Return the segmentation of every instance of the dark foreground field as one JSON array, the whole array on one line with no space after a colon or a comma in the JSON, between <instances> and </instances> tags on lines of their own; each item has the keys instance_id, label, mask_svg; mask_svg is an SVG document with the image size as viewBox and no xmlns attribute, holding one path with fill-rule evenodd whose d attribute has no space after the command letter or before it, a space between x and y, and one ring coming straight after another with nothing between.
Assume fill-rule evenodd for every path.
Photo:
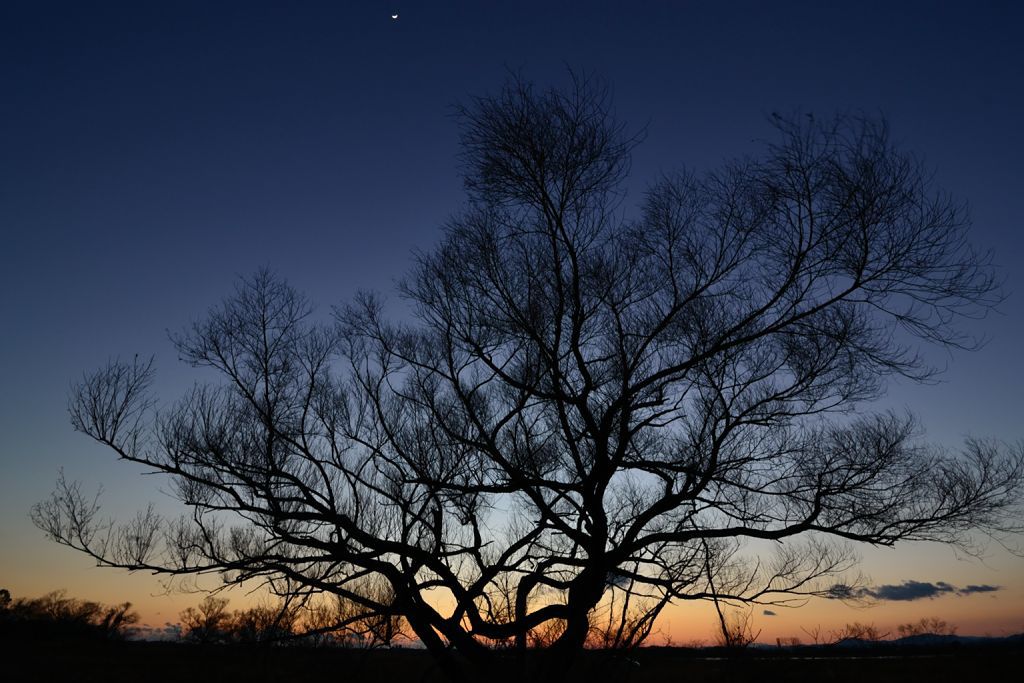
<instances>
[{"instance_id":1,"label":"dark foreground field","mask_svg":"<svg viewBox=\"0 0 1024 683\"><path fill-rule=\"evenodd\" d=\"M75 681L84 683L225 681L324 683L334 681L357 683L441 681L427 654L420 650L360 651L293 648L250 649L242 647L208 647L167 643L28 641L0 643L0 679L7 681ZM1018 646L956 647L943 650L887 650L875 652L805 651L786 654L770 650L744 652L737 656L719 657L690 650L653 648L636 651L627 658L603 652L588 652L577 671L564 681L627 681L631 683L679 682L696 683L763 683L767 681L889 683L913 681L971 683L980 678L1016 678L1024 663L1024 651ZM488 683L507 679L508 669L488 678Z\"/></svg>"}]
</instances>

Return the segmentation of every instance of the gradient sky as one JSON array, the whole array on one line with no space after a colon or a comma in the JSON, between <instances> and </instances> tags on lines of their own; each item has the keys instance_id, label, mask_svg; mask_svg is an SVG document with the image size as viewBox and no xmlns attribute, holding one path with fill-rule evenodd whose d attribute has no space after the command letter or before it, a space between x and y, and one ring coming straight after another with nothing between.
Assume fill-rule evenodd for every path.
<instances>
[{"instance_id":1,"label":"gradient sky","mask_svg":"<svg viewBox=\"0 0 1024 683\"><path fill-rule=\"evenodd\" d=\"M630 197L639 199L648 180L684 165L700 170L751 151L769 134L769 113L859 111L887 116L895 138L933 166L937 182L972 206L974 243L993 251L1011 296L1001 310L971 328L992 340L978 353L933 357L950 367L937 386L895 385L882 406L908 407L920 416L930 439L954 450L967 434L1016 441L1024 437L1024 353L1024 126L1024 51L1019 40L1024 14L1018 2L440 2L57 2L8 0L0 4L0 507L0 584L18 597L64 587L79 597L136 603L151 624L171 619L197 596L154 597L161 587L153 578L94 568L85 557L45 541L27 518L30 506L50 493L59 467L90 489L102 484L110 514L128 513L151 499L168 502L157 483L71 431L65 410L68 383L113 356L156 353L161 394L172 396L196 377L176 362L165 331L181 329L229 292L236 277L268 264L326 309L362 288L389 291L408 265L410 250L434 245L442 222L464 202L456 164L457 134L452 104L499 88L510 70L544 84L563 83L569 67L601 75L613 85L618 116L648 135L634 155ZM832 627L855 620L887 627L922 616L940 615L970 633L1024 632L1024 560L994 546L985 563L960 560L949 548L918 546L864 553L864 569L878 586L918 582L1001 586L996 592L886 602L864 611L824 602L755 619L765 638L799 634L799 625ZM670 609L661 626L677 640L707 639L715 628L709 611Z\"/></svg>"}]
</instances>

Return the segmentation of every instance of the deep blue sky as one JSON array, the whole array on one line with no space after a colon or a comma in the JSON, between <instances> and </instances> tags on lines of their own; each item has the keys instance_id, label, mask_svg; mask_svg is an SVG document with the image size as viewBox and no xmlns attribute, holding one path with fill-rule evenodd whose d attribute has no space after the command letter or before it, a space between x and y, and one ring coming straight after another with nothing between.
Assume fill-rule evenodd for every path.
<instances>
[{"instance_id":1,"label":"deep blue sky","mask_svg":"<svg viewBox=\"0 0 1024 683\"><path fill-rule=\"evenodd\" d=\"M456 164L457 130L452 103L499 88L510 69L542 84L565 82L567 66L600 75L613 85L619 116L648 135L634 156L631 198L639 198L648 179L683 165L706 170L728 157L755 152L771 111L861 111L888 117L895 137L935 168L937 182L972 205L975 243L994 250L1011 295L1001 314L978 323L975 330L994 339L982 352L952 357L943 386L895 388L889 403L919 411L933 438L952 447L968 432L1012 441L1023 437L1020 340L1024 334L1024 127L1024 16L1019 3L819 2L143 2L6 2L0 4L0 465L0 573L17 593L71 584L82 559L45 544L26 518L29 505L49 493L58 466L92 484L103 482L128 507L152 495L152 486L71 432L64 409L69 381L114 355L157 353L161 387L171 392L193 380L175 361L164 330L181 328L229 291L236 276L269 264L327 308L362 287L387 291L407 266L410 249L431 247L444 220L463 200Z\"/></svg>"}]
</instances>

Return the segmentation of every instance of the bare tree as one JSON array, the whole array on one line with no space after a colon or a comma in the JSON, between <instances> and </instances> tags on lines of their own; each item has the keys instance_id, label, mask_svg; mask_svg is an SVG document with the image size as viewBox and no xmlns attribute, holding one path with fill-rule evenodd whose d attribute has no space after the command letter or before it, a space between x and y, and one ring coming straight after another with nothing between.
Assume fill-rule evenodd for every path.
<instances>
[{"instance_id":1,"label":"bare tree","mask_svg":"<svg viewBox=\"0 0 1024 683\"><path fill-rule=\"evenodd\" d=\"M890 634L890 632L883 632L873 624L865 624L858 622L848 623L842 628L831 632L831 644L838 644L856 641L877 642L886 639Z\"/></svg>"},{"instance_id":2,"label":"bare tree","mask_svg":"<svg viewBox=\"0 0 1024 683\"><path fill-rule=\"evenodd\" d=\"M957 631L957 627L938 617L923 617L919 621L901 624L896 628L901 638L930 635L949 636L955 635Z\"/></svg>"},{"instance_id":3,"label":"bare tree","mask_svg":"<svg viewBox=\"0 0 1024 683\"><path fill-rule=\"evenodd\" d=\"M283 601L279 604L260 604L233 612L229 624L230 640L235 643L269 645L294 642L299 636L300 609L287 601Z\"/></svg>"},{"instance_id":4,"label":"bare tree","mask_svg":"<svg viewBox=\"0 0 1024 683\"><path fill-rule=\"evenodd\" d=\"M228 599L211 595L204 598L197 607L188 607L178 615L183 629L183 635L187 640L203 644L225 643L231 639L231 627L232 616L227 609L229 603Z\"/></svg>"},{"instance_id":5,"label":"bare tree","mask_svg":"<svg viewBox=\"0 0 1024 683\"><path fill-rule=\"evenodd\" d=\"M149 361L113 362L76 385L69 403L73 425L128 460L169 476L190 515L166 521L150 509L126 526L101 520L97 503L66 482L34 511L36 523L57 541L86 552L105 565L176 575L219 573L229 583L280 577L297 591L326 592L359 607L358 616L400 617L454 678L463 664L486 668L505 643L522 653L531 642L549 645L551 671L561 671L601 619L616 625L611 640L635 641L669 602L712 599L737 606L836 594L833 576L854 566L847 541L889 546L908 539L968 544L974 531L997 533L1016 529L1024 449L973 440L955 457L921 444L912 417L861 412L894 374L922 380L932 373L917 351L919 341L957 348L973 344L957 324L994 306L999 298L991 267L967 245L964 207L935 189L919 163L892 145L884 122L863 118L775 118L777 136L758 157L730 163L714 173L669 175L650 188L635 216L622 207L631 149L639 141L613 120L604 90L580 79L567 91L539 91L519 81L462 108L462 162L469 200L436 249L420 255L400 290L416 314L412 321L388 322L379 299L368 294L337 310L334 327L315 323L307 299L265 271L241 282L235 294L174 341L185 362L220 372L224 383L196 388L175 405L155 412ZM744 548L747 541L774 541L778 554L761 558Z\"/></svg>"},{"instance_id":6,"label":"bare tree","mask_svg":"<svg viewBox=\"0 0 1024 683\"><path fill-rule=\"evenodd\" d=\"M760 630L754 631L752 610L733 609L726 612L718 608L719 630L716 636L716 644L720 647L736 650L745 648L755 643L760 635Z\"/></svg>"},{"instance_id":7,"label":"bare tree","mask_svg":"<svg viewBox=\"0 0 1024 683\"><path fill-rule=\"evenodd\" d=\"M361 595L373 602L373 608L342 596L335 596L332 602L316 601L307 605L303 624L305 628L299 632L302 639L354 648L367 649L392 646L396 641L408 642L409 636L403 616L395 610L385 609L394 599L387 584L378 583L374 591L360 591Z\"/></svg>"}]
</instances>

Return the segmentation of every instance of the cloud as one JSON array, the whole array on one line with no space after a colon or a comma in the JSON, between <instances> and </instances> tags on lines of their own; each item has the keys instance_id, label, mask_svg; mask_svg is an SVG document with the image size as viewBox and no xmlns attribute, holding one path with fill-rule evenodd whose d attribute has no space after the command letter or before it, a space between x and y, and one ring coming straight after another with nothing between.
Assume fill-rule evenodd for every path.
<instances>
[{"instance_id":1,"label":"cloud","mask_svg":"<svg viewBox=\"0 0 1024 683\"><path fill-rule=\"evenodd\" d=\"M961 588L940 580L936 583L907 580L900 584L886 584L873 587L865 587L855 588L841 584L833 585L829 592L829 597L835 599L861 599L866 598L889 601L911 601L923 599L931 599L948 594L963 596L975 593L982 593L998 591L1002 587L987 585L968 585Z\"/></svg>"},{"instance_id":2,"label":"cloud","mask_svg":"<svg viewBox=\"0 0 1024 683\"><path fill-rule=\"evenodd\" d=\"M775 612L771 610L766 609L762 612L764 616L776 616Z\"/></svg>"},{"instance_id":3,"label":"cloud","mask_svg":"<svg viewBox=\"0 0 1024 683\"><path fill-rule=\"evenodd\" d=\"M835 584L829 588L827 596L830 599L837 599L841 600L848 599L856 599L864 589L855 589L844 584Z\"/></svg>"},{"instance_id":4,"label":"cloud","mask_svg":"<svg viewBox=\"0 0 1024 683\"><path fill-rule=\"evenodd\" d=\"M868 590L867 596L875 599L893 601L910 601L928 598L934 598L942 594L955 592L956 588L945 582L938 582L934 583L914 581L910 580L898 585L881 585Z\"/></svg>"}]
</instances>

